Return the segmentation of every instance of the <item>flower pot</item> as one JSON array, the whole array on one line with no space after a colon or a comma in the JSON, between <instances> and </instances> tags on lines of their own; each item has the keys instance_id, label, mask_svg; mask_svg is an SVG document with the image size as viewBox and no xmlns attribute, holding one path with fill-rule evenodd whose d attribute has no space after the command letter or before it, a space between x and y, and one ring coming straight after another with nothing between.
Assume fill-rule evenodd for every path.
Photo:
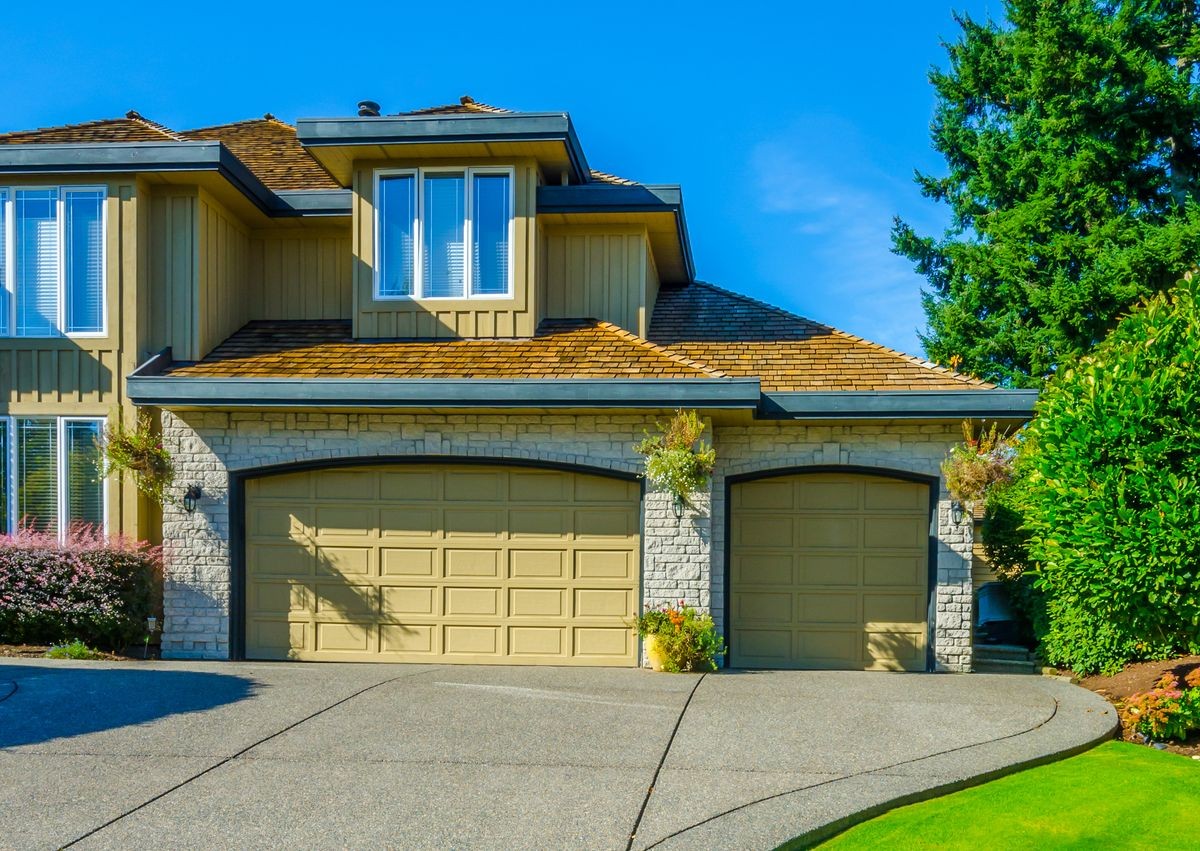
<instances>
[{"instance_id":1,"label":"flower pot","mask_svg":"<svg viewBox=\"0 0 1200 851\"><path fill-rule=\"evenodd\" d=\"M646 656L652 670L658 672L664 671L664 657L659 642L659 636L652 634L644 636L644 644Z\"/></svg>"}]
</instances>

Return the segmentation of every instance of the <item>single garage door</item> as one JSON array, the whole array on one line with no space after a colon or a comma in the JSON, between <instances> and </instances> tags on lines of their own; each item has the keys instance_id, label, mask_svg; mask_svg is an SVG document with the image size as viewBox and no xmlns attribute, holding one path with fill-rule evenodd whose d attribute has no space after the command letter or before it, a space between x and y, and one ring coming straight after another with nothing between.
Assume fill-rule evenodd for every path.
<instances>
[{"instance_id":1,"label":"single garage door","mask_svg":"<svg viewBox=\"0 0 1200 851\"><path fill-rule=\"evenodd\" d=\"M731 664L742 667L900 670L926 670L930 493L925 484L867 475L813 473L735 483L731 489L730 601L731 605Z\"/></svg>"},{"instance_id":2,"label":"single garage door","mask_svg":"<svg viewBox=\"0 0 1200 851\"><path fill-rule=\"evenodd\" d=\"M628 480L564 471L472 465L392 465L316 470L247 481L245 541L246 655L250 658L273 659L635 666L636 640L629 626L639 604L639 486Z\"/></svg>"}]
</instances>

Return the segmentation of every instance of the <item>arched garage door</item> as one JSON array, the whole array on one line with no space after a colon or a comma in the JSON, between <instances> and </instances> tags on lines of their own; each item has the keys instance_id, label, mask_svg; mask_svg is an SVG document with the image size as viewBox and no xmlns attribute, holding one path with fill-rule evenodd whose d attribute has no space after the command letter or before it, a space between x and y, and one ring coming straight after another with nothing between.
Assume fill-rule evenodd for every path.
<instances>
[{"instance_id":1,"label":"arched garage door","mask_svg":"<svg viewBox=\"0 0 1200 851\"><path fill-rule=\"evenodd\" d=\"M846 473L807 473L741 482L731 486L730 525L730 663L737 667L905 670L925 671L929 572L930 487L926 484L877 476Z\"/></svg>"},{"instance_id":2,"label":"arched garage door","mask_svg":"<svg viewBox=\"0 0 1200 851\"><path fill-rule=\"evenodd\" d=\"M633 666L636 662L636 640L628 625L639 605L639 486L628 480L560 470L476 465L382 465L314 470L248 480L245 491L245 646L247 658L272 659Z\"/></svg>"}]
</instances>

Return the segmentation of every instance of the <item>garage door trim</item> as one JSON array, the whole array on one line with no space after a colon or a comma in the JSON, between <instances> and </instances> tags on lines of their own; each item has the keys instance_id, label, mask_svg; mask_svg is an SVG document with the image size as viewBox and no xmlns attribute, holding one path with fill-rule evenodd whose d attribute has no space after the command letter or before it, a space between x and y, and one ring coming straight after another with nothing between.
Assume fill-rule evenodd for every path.
<instances>
[{"instance_id":1,"label":"garage door trim","mask_svg":"<svg viewBox=\"0 0 1200 851\"><path fill-rule=\"evenodd\" d=\"M724 485L723 552L723 618L726 646L724 666L729 667L734 640L732 633L732 492L735 485L750 481L797 475L831 473L854 474L919 483L929 486L929 519L931 524L936 520L940 481L937 477L902 470L858 465L801 465L766 469L726 477ZM926 672L935 670L936 611L932 607L936 587L937 535L930 533L927 554L927 599Z\"/></svg>"},{"instance_id":2,"label":"garage door trim","mask_svg":"<svg viewBox=\"0 0 1200 851\"><path fill-rule=\"evenodd\" d=\"M639 482L639 537L642 549L638 557L644 562L644 515L645 481L636 473L618 469L537 459L496 456L415 455L387 456L356 457L355 456L301 461L229 471L228 498L230 533L230 580L229 627L230 660L246 660L246 506L245 489L248 480L322 469L394 465L448 464L466 466L517 467L557 470ZM643 595L642 578L639 570L637 593Z\"/></svg>"}]
</instances>

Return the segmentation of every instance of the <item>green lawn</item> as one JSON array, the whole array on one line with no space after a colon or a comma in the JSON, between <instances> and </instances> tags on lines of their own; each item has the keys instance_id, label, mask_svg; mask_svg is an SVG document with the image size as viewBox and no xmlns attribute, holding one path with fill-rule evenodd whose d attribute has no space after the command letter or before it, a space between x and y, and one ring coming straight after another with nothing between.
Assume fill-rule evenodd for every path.
<instances>
[{"instance_id":1,"label":"green lawn","mask_svg":"<svg viewBox=\"0 0 1200 851\"><path fill-rule=\"evenodd\" d=\"M848 830L819 847L823 849L947 849L1121 848L1200 848L1195 816L1200 809L1200 761L1123 742L1109 742L1079 756L1028 770L939 798L899 808Z\"/></svg>"}]
</instances>

